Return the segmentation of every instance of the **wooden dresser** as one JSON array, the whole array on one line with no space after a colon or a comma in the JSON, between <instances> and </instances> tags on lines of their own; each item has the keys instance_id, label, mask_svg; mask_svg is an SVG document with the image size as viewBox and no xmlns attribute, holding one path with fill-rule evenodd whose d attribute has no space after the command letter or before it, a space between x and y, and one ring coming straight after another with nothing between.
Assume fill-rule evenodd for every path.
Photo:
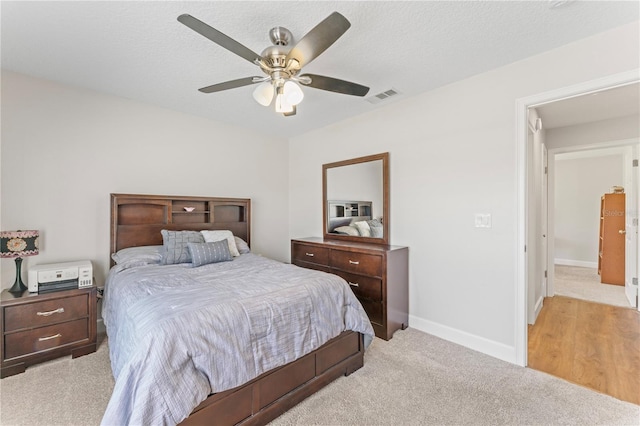
<instances>
[{"instance_id":1,"label":"wooden dresser","mask_svg":"<svg viewBox=\"0 0 640 426\"><path fill-rule=\"evenodd\" d=\"M62 356L71 354L73 358L95 352L97 345L97 289L95 285L88 288L57 291L45 294L31 293L27 291L16 297L5 289L0 296L1 305L0 326L2 333L0 378L23 372L27 366Z\"/></svg>"},{"instance_id":2,"label":"wooden dresser","mask_svg":"<svg viewBox=\"0 0 640 426\"><path fill-rule=\"evenodd\" d=\"M332 273L338 275L346 280L366 311L373 326L376 336L386 340L390 339L396 330L408 327L408 247L376 245L363 243L340 241L311 237L312 238L292 239L291 244L291 255L292 263L301 267Z\"/></svg>"}]
</instances>

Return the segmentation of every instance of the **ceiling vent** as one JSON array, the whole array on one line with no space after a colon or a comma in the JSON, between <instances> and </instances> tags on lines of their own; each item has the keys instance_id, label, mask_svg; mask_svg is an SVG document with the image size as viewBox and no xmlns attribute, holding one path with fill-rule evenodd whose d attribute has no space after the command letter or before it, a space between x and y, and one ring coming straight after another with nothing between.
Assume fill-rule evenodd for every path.
<instances>
[{"instance_id":1,"label":"ceiling vent","mask_svg":"<svg viewBox=\"0 0 640 426\"><path fill-rule=\"evenodd\" d=\"M549 9L556 9L561 8L567 6L575 1L576 0L549 0L548 5Z\"/></svg>"},{"instance_id":2,"label":"ceiling vent","mask_svg":"<svg viewBox=\"0 0 640 426\"><path fill-rule=\"evenodd\" d=\"M401 94L395 89L392 88L387 90L366 98L367 101L373 104L376 104L396 95Z\"/></svg>"}]
</instances>

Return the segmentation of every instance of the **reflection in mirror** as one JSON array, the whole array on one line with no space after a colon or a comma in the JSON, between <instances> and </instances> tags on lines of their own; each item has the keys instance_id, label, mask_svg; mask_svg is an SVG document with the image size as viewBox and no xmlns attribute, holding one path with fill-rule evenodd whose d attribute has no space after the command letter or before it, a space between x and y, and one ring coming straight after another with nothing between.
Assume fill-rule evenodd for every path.
<instances>
[{"instance_id":1,"label":"reflection in mirror","mask_svg":"<svg viewBox=\"0 0 640 426\"><path fill-rule=\"evenodd\" d=\"M374 161L327 169L327 195L329 208L328 217L327 232L357 236L382 238L382 204L383 197L382 160Z\"/></svg>"},{"instance_id":2,"label":"reflection in mirror","mask_svg":"<svg viewBox=\"0 0 640 426\"><path fill-rule=\"evenodd\" d=\"M358 158L340 162L323 165L323 183L325 222L323 227L325 238L331 239L364 240L375 243L388 244L388 232L384 223L388 221L388 153Z\"/></svg>"}]
</instances>

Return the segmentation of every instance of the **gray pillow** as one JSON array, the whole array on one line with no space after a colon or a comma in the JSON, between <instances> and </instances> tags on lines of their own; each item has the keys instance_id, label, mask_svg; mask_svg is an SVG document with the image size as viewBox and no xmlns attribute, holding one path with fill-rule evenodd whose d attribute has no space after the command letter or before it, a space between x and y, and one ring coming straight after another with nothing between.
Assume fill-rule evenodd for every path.
<instances>
[{"instance_id":1,"label":"gray pillow","mask_svg":"<svg viewBox=\"0 0 640 426\"><path fill-rule=\"evenodd\" d=\"M143 246L124 248L113 254L111 256L114 262L119 265L126 264L159 264L162 260L163 246L153 245L155 246Z\"/></svg>"},{"instance_id":2,"label":"gray pillow","mask_svg":"<svg viewBox=\"0 0 640 426\"><path fill-rule=\"evenodd\" d=\"M373 219L367 221L370 227L371 233L371 237L376 238L383 238L383 224L377 219Z\"/></svg>"},{"instance_id":3,"label":"gray pillow","mask_svg":"<svg viewBox=\"0 0 640 426\"><path fill-rule=\"evenodd\" d=\"M188 243L188 249L190 253L192 261L192 266L196 267L207 264L233 260L233 256L231 255L227 239L218 241L206 243Z\"/></svg>"},{"instance_id":4,"label":"gray pillow","mask_svg":"<svg viewBox=\"0 0 640 426\"><path fill-rule=\"evenodd\" d=\"M234 236L235 242L239 253L242 254L250 253L250 248L246 242L242 239L236 236Z\"/></svg>"},{"instance_id":5,"label":"gray pillow","mask_svg":"<svg viewBox=\"0 0 640 426\"><path fill-rule=\"evenodd\" d=\"M191 263L191 256L188 247L188 243L203 243L204 239L201 233L196 231L177 231L161 230L161 232L163 239L164 250L162 263L166 265L168 264L187 263Z\"/></svg>"}]
</instances>

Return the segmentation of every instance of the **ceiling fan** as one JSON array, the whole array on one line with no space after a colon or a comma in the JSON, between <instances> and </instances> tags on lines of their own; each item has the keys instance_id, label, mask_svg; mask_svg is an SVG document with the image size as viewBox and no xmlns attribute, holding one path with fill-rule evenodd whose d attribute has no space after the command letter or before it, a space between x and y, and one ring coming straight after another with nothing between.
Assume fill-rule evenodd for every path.
<instances>
[{"instance_id":1,"label":"ceiling fan","mask_svg":"<svg viewBox=\"0 0 640 426\"><path fill-rule=\"evenodd\" d=\"M254 99L266 107L272 103L275 93L275 111L286 116L296 115L296 106L302 101L304 94L298 84L322 90L363 97L370 91L368 87L351 82L315 74L299 74L302 68L321 54L346 32L351 24L344 16L337 12L333 12L310 31L293 46L293 35L288 29L281 27L272 28L269 33L273 45L264 49L260 55L230 37L188 14L179 15L178 21L217 44L249 61L259 66L266 76L257 76L247 77L216 84L198 89L205 94L261 83L253 93Z\"/></svg>"}]
</instances>

